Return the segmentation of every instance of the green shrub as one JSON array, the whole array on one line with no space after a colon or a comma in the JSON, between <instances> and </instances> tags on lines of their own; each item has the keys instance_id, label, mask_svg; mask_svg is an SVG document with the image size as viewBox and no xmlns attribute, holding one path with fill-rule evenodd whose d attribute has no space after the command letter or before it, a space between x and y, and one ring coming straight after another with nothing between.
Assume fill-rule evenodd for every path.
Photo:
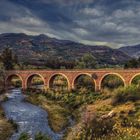
<instances>
[{"instance_id":1,"label":"green shrub","mask_svg":"<svg viewBox=\"0 0 140 140\"><path fill-rule=\"evenodd\" d=\"M9 99L6 95L3 99L3 102L5 102L9 100Z\"/></svg>"},{"instance_id":2,"label":"green shrub","mask_svg":"<svg viewBox=\"0 0 140 140\"><path fill-rule=\"evenodd\" d=\"M121 126L126 127L134 127L138 129L140 129L140 124L138 120L133 117L127 117L121 116L120 118L121 122Z\"/></svg>"},{"instance_id":3,"label":"green shrub","mask_svg":"<svg viewBox=\"0 0 140 140\"><path fill-rule=\"evenodd\" d=\"M139 87L135 85L130 85L132 86L122 87L121 87L115 90L113 94L112 101L112 105L114 105L127 102L128 101L134 101L132 102L139 100L140 100L140 87Z\"/></svg>"},{"instance_id":4,"label":"green shrub","mask_svg":"<svg viewBox=\"0 0 140 140\"><path fill-rule=\"evenodd\" d=\"M0 110L0 117L5 117L5 113L3 111L1 112Z\"/></svg>"},{"instance_id":5,"label":"green shrub","mask_svg":"<svg viewBox=\"0 0 140 140\"><path fill-rule=\"evenodd\" d=\"M102 82L102 88L115 89L119 87L124 86L124 84L121 78L116 75L111 74L106 76L105 76Z\"/></svg>"},{"instance_id":6,"label":"green shrub","mask_svg":"<svg viewBox=\"0 0 140 140\"><path fill-rule=\"evenodd\" d=\"M99 137L103 135L107 135L108 134L113 133L113 127L115 123L116 122L112 119L108 119L104 120L100 119L98 120L94 120L93 123L92 132L93 130L93 136Z\"/></svg>"},{"instance_id":7,"label":"green shrub","mask_svg":"<svg viewBox=\"0 0 140 140\"><path fill-rule=\"evenodd\" d=\"M48 99L53 101L57 101L62 103L70 107L71 108L76 108L83 104L90 104L94 102L95 100L103 98L102 97L102 95L98 93L87 91L87 92L82 94L77 91L69 92L68 91L66 92L60 91L62 92L58 91L60 92L56 91L58 92L51 90L46 91L48 92L41 91L34 89L28 89L26 92L27 95L33 95L38 97L40 94L44 96ZM36 99L36 103L40 104L40 99L39 101L37 97Z\"/></svg>"},{"instance_id":8,"label":"green shrub","mask_svg":"<svg viewBox=\"0 0 140 140\"><path fill-rule=\"evenodd\" d=\"M110 135L115 133L114 127L115 123L116 122L112 119L102 119L95 117L97 118L92 118L94 119L90 122L86 123L85 124L83 128L81 138L84 139L89 138L87 139L97 138L95 139L100 138L102 138L100 137Z\"/></svg>"},{"instance_id":9,"label":"green shrub","mask_svg":"<svg viewBox=\"0 0 140 140\"><path fill-rule=\"evenodd\" d=\"M30 139L28 134L26 133L21 133L19 139L17 140L29 140Z\"/></svg>"},{"instance_id":10,"label":"green shrub","mask_svg":"<svg viewBox=\"0 0 140 140\"><path fill-rule=\"evenodd\" d=\"M35 135L35 140L50 140L50 138L49 137L45 135L40 132Z\"/></svg>"},{"instance_id":11,"label":"green shrub","mask_svg":"<svg viewBox=\"0 0 140 140\"><path fill-rule=\"evenodd\" d=\"M16 88L21 87L22 87L22 84L20 80L15 82L15 87L18 87Z\"/></svg>"},{"instance_id":12,"label":"green shrub","mask_svg":"<svg viewBox=\"0 0 140 140\"><path fill-rule=\"evenodd\" d=\"M20 127L11 119L7 121L10 123L11 123L14 129L15 131L16 129L16 133L18 131L18 127Z\"/></svg>"}]
</instances>

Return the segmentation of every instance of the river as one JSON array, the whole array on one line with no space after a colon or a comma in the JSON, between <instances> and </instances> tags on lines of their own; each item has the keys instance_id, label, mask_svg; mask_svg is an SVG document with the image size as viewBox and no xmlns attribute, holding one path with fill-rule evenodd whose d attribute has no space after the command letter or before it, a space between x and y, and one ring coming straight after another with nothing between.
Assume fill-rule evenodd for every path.
<instances>
[{"instance_id":1,"label":"river","mask_svg":"<svg viewBox=\"0 0 140 140\"><path fill-rule=\"evenodd\" d=\"M9 90L7 94L8 98L8 101L4 102L2 105L5 111L6 117L9 119L11 119L18 124L19 128L18 127L18 132L15 132L10 139L11 140L18 140L19 137L22 132L25 132L29 134L31 138L31 140L34 140L34 137L36 133L40 132L44 134L47 134L51 139L52 140L60 140L62 136L62 134L58 134L53 132L49 126L48 123L48 115L46 111L39 107L24 101L24 97L25 98L20 89L12 89L14 90Z\"/></svg>"}]
</instances>

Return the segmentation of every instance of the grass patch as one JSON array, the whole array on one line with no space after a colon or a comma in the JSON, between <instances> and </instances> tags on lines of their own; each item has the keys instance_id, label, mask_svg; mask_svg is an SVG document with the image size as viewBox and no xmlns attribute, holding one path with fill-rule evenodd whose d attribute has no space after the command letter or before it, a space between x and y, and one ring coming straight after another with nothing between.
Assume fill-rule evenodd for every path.
<instances>
[{"instance_id":1,"label":"grass patch","mask_svg":"<svg viewBox=\"0 0 140 140\"><path fill-rule=\"evenodd\" d=\"M54 102L48 101L50 102L44 103L42 104L43 108L47 110L49 116L48 117L50 123L49 123L52 128L55 132L59 132L65 129L69 124L69 118L70 114L69 110L65 109L67 108L62 107L58 104L57 104Z\"/></svg>"},{"instance_id":2,"label":"grass patch","mask_svg":"<svg viewBox=\"0 0 140 140\"><path fill-rule=\"evenodd\" d=\"M0 105L0 140L9 140L9 139L14 132L15 132L15 127L14 129L13 124L10 123L5 117L5 115L2 107Z\"/></svg>"}]
</instances>

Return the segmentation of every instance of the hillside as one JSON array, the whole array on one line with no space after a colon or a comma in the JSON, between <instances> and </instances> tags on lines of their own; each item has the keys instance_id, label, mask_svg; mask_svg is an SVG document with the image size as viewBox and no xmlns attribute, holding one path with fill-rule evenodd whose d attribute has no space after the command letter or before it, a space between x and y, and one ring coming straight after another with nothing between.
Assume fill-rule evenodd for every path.
<instances>
[{"instance_id":1,"label":"hillside","mask_svg":"<svg viewBox=\"0 0 140 140\"><path fill-rule=\"evenodd\" d=\"M138 45L132 46L128 46L120 48L119 50L129 55L129 56L136 57L136 58L140 57L140 44Z\"/></svg>"},{"instance_id":2,"label":"hillside","mask_svg":"<svg viewBox=\"0 0 140 140\"><path fill-rule=\"evenodd\" d=\"M27 35L22 33L17 34L15 33L6 33L0 35L0 53L4 48L9 47L18 55L20 60L23 62L45 64L46 60L51 57L56 58L58 58L68 60L75 60L80 58L86 53L91 53L95 58L99 64L110 64L112 65L121 64L125 62L131 58L128 55L124 53L119 50L112 49L108 47L104 46L91 46L78 43L66 40L60 40L53 38L51 38L43 34L36 36ZM26 60L25 58L26 55Z\"/></svg>"}]
</instances>

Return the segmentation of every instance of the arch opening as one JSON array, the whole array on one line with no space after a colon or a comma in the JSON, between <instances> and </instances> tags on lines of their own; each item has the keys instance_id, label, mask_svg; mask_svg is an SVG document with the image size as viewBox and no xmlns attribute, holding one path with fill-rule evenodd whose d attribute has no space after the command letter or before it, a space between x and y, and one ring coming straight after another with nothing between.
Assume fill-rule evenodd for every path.
<instances>
[{"instance_id":1,"label":"arch opening","mask_svg":"<svg viewBox=\"0 0 140 140\"><path fill-rule=\"evenodd\" d=\"M27 78L26 85L27 83L27 88L36 89L44 89L45 87L45 80L44 79L41 75L37 74L33 74L31 75Z\"/></svg>"},{"instance_id":2,"label":"arch opening","mask_svg":"<svg viewBox=\"0 0 140 140\"><path fill-rule=\"evenodd\" d=\"M15 88L22 88L23 80L22 82L22 78L18 75L14 74L9 76L8 77L6 80L6 86L8 89Z\"/></svg>"},{"instance_id":3,"label":"arch opening","mask_svg":"<svg viewBox=\"0 0 140 140\"><path fill-rule=\"evenodd\" d=\"M100 85L102 90L105 89L113 90L119 88L120 87L124 87L125 85L124 79L119 75L117 74L109 74L105 75L102 79L100 84L102 85Z\"/></svg>"},{"instance_id":4,"label":"arch opening","mask_svg":"<svg viewBox=\"0 0 140 140\"><path fill-rule=\"evenodd\" d=\"M136 85L140 85L140 74L138 74L134 76L131 81L130 84Z\"/></svg>"},{"instance_id":5,"label":"arch opening","mask_svg":"<svg viewBox=\"0 0 140 140\"><path fill-rule=\"evenodd\" d=\"M95 90L96 85L95 81L90 75L86 74L81 74L77 76L74 81L74 85L73 85L75 90L77 90L83 92L91 91L94 92Z\"/></svg>"},{"instance_id":6,"label":"arch opening","mask_svg":"<svg viewBox=\"0 0 140 140\"><path fill-rule=\"evenodd\" d=\"M69 87L69 82L66 76L65 76L61 74L56 74L52 76L49 81L49 88L55 91L68 91Z\"/></svg>"}]
</instances>

